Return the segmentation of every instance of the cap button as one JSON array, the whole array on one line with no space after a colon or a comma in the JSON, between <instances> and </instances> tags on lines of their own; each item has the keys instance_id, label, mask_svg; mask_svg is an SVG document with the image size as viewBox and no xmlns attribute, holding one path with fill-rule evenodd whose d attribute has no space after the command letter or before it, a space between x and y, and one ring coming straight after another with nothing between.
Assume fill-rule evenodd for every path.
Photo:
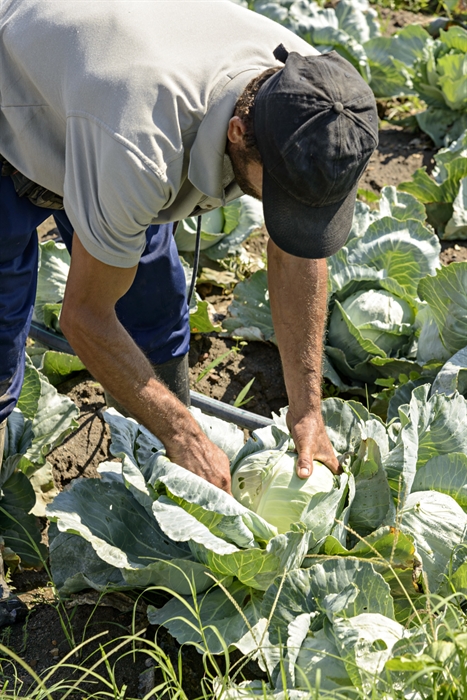
<instances>
[{"instance_id":1,"label":"cap button","mask_svg":"<svg viewBox=\"0 0 467 700\"><path fill-rule=\"evenodd\" d=\"M334 111L338 114L342 113L344 111L344 107L342 103L340 102L335 102L333 105L333 107Z\"/></svg>"}]
</instances>

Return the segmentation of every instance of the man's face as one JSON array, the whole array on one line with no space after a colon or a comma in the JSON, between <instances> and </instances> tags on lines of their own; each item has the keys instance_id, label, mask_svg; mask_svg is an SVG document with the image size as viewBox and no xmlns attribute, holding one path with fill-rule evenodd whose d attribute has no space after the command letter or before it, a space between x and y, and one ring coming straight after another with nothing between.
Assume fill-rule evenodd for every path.
<instances>
[{"instance_id":1,"label":"man's face","mask_svg":"<svg viewBox=\"0 0 467 700\"><path fill-rule=\"evenodd\" d=\"M262 165L254 161L246 159L246 151L242 145L230 143L228 151L231 160L236 182L242 191L246 194L260 200L262 199L262 187L263 169Z\"/></svg>"},{"instance_id":2,"label":"man's face","mask_svg":"<svg viewBox=\"0 0 467 700\"><path fill-rule=\"evenodd\" d=\"M262 200L262 189L263 169L262 165L248 157L243 141L243 137L245 132L245 127L241 119L237 116L234 116L230 119L227 133L227 152L231 160L236 182L243 192L257 199Z\"/></svg>"}]
</instances>

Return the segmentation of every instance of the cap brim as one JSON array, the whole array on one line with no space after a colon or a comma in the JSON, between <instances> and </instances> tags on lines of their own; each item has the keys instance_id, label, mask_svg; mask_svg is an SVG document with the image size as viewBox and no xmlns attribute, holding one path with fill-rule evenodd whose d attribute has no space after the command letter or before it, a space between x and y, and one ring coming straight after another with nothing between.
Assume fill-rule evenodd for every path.
<instances>
[{"instance_id":1,"label":"cap brim","mask_svg":"<svg viewBox=\"0 0 467 700\"><path fill-rule=\"evenodd\" d=\"M329 257L338 251L345 243L351 228L358 184L356 184L345 198L339 202L325 207L310 207L289 196L264 170L263 175L262 198L266 228L272 240L279 248L292 255L304 258L316 259Z\"/></svg>"}]
</instances>

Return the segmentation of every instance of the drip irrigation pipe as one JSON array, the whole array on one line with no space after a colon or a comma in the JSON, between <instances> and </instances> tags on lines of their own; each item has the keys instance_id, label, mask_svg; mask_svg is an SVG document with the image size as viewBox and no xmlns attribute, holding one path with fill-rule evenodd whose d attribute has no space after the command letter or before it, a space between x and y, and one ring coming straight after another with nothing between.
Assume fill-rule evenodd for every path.
<instances>
[{"instance_id":1,"label":"drip irrigation pipe","mask_svg":"<svg viewBox=\"0 0 467 700\"><path fill-rule=\"evenodd\" d=\"M245 410L224 403L220 401L191 390L190 395L192 406L199 408L205 413L233 423L242 428L249 430L253 430L273 424L273 420ZM72 348L64 337L36 322L32 322L29 334L30 337L43 345L57 351L75 354Z\"/></svg>"}]
</instances>

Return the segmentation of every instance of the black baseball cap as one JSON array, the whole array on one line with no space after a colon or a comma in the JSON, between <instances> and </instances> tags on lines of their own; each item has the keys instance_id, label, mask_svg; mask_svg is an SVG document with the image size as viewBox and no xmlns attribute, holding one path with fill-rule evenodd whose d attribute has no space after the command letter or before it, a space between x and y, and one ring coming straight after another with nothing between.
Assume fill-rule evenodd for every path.
<instances>
[{"instance_id":1,"label":"black baseball cap","mask_svg":"<svg viewBox=\"0 0 467 700\"><path fill-rule=\"evenodd\" d=\"M285 252L304 258L325 258L337 252L346 242L352 223L358 181L378 143L378 121L375 98L369 86L354 67L336 52L307 56L287 51L282 44L274 52L274 56L285 63L284 67L269 78L259 90L254 107L254 125L256 141L263 163L262 197L266 227L271 238Z\"/></svg>"}]
</instances>

